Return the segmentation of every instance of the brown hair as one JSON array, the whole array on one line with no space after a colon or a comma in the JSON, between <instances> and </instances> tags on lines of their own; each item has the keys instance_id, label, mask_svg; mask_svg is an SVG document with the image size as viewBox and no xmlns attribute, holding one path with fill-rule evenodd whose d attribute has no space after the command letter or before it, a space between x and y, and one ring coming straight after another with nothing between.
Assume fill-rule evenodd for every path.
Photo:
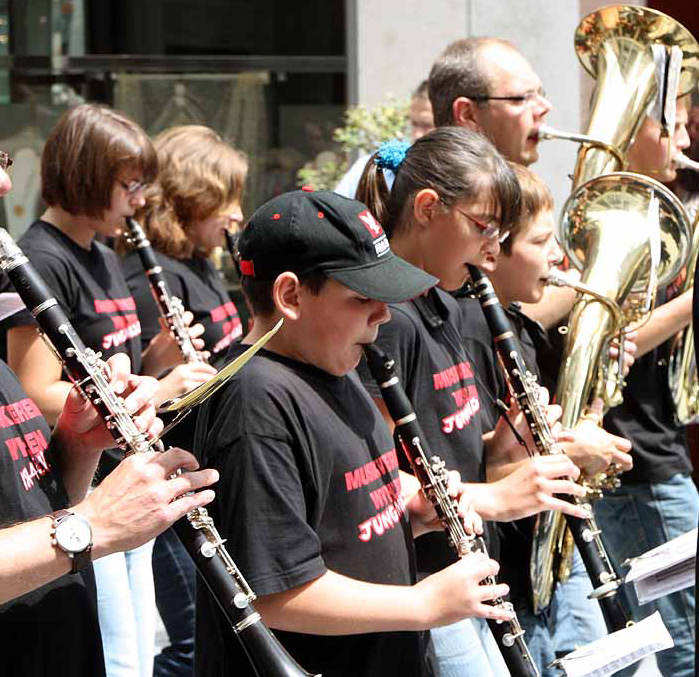
<instances>
[{"instance_id":1,"label":"brown hair","mask_svg":"<svg viewBox=\"0 0 699 677\"><path fill-rule=\"evenodd\" d=\"M377 152L367 164L357 190L357 199L365 203L383 226L390 237L410 227L410 220L403 217L412 208L413 198L421 189L430 188L438 194L442 203L447 207L462 199L472 199L489 188L499 211L496 215L503 230L508 230L516 223L520 213L520 188L512 168L490 141L480 134L462 127L443 127L432 131L419 139L408 149L404 159L398 168L393 186L389 194L381 170L374 161Z\"/></svg>"},{"instance_id":2,"label":"brown hair","mask_svg":"<svg viewBox=\"0 0 699 677\"><path fill-rule=\"evenodd\" d=\"M511 167L518 181L521 192L521 208L520 217L510 230L510 235L501 245L501 250L509 256L513 243L519 235L527 230L533 219L543 211L553 211L554 207L553 197L549 188L542 178L528 168L518 164L510 162Z\"/></svg>"},{"instance_id":3,"label":"brown hair","mask_svg":"<svg viewBox=\"0 0 699 677\"><path fill-rule=\"evenodd\" d=\"M141 169L145 182L152 181L158 170L158 163L155 151L145 132L133 121L124 115L105 106L96 104L82 104L64 113L50 133L43 150L41 163L42 199L50 206L57 206L72 214L100 218L110 206L113 184L121 170L134 166Z\"/></svg>"},{"instance_id":4,"label":"brown hair","mask_svg":"<svg viewBox=\"0 0 699 677\"><path fill-rule=\"evenodd\" d=\"M224 207L241 199L248 166L244 154L235 149L210 128L196 125L185 125L171 128L158 135L154 141L160 167L160 171L155 183L146 190L146 205L138 214L149 239L154 248L168 256L178 259L186 259L195 254L194 246L188 236L188 232L194 222L204 220L215 214Z\"/></svg>"},{"instance_id":5,"label":"brown hair","mask_svg":"<svg viewBox=\"0 0 699 677\"><path fill-rule=\"evenodd\" d=\"M452 103L459 97L476 98L490 96L490 82L487 71L481 62L481 52L486 46L497 45L517 51L510 42L499 38L489 37L471 37L452 42L434 63L431 69L428 82L429 94L436 126L454 125ZM476 103L480 106L487 105L483 103Z\"/></svg>"}]
</instances>

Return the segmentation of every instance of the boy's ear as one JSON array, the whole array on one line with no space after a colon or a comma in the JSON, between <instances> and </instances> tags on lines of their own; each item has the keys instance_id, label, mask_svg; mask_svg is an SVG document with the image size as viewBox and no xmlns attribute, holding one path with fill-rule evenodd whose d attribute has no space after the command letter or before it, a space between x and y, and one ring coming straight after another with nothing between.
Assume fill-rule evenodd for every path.
<instances>
[{"instance_id":1,"label":"boy's ear","mask_svg":"<svg viewBox=\"0 0 699 677\"><path fill-rule=\"evenodd\" d=\"M423 226L427 226L430 222L438 209L442 207L440 199L437 193L432 189L425 188L421 190L415 195L413 203L413 216L418 223Z\"/></svg>"},{"instance_id":2,"label":"boy's ear","mask_svg":"<svg viewBox=\"0 0 699 677\"><path fill-rule=\"evenodd\" d=\"M275 306L285 319L293 321L298 319L301 315L300 289L301 285L298 276L294 273L287 271L278 276L273 284L272 295Z\"/></svg>"}]
</instances>

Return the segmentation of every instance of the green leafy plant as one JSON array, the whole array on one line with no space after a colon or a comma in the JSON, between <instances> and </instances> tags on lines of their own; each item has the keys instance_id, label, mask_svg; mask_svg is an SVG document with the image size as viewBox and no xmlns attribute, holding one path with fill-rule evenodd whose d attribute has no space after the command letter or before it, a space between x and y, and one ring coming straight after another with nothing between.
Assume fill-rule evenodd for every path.
<instances>
[{"instance_id":1,"label":"green leafy plant","mask_svg":"<svg viewBox=\"0 0 699 677\"><path fill-rule=\"evenodd\" d=\"M318 190L332 190L349 168L351 162L361 155L374 152L381 143L387 140L408 138L408 123L409 101L400 101L391 96L388 101L369 108L365 106L351 106L344 112L344 125L335 129L333 139L337 145L336 150L323 153L299 170L297 175L298 185L309 185Z\"/></svg>"}]
</instances>

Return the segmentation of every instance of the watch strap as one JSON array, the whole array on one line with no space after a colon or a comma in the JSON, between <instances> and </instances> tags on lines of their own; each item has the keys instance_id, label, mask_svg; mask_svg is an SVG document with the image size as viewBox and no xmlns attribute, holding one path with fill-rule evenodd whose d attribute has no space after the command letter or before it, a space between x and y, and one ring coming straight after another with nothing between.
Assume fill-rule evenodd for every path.
<instances>
[{"instance_id":1,"label":"watch strap","mask_svg":"<svg viewBox=\"0 0 699 677\"><path fill-rule=\"evenodd\" d=\"M72 564L70 574L76 574L89 566L92 560L91 556L92 546L91 542L84 550L78 553L70 553Z\"/></svg>"},{"instance_id":2,"label":"watch strap","mask_svg":"<svg viewBox=\"0 0 699 677\"><path fill-rule=\"evenodd\" d=\"M88 566L91 562L91 553L93 545L91 541L86 548L80 552L74 553L63 549L53 537L52 544L67 554L71 561L71 567L70 574L77 574ZM65 509L59 509L50 514L53 519L52 532L54 535L56 528L60 522L75 514Z\"/></svg>"}]
</instances>

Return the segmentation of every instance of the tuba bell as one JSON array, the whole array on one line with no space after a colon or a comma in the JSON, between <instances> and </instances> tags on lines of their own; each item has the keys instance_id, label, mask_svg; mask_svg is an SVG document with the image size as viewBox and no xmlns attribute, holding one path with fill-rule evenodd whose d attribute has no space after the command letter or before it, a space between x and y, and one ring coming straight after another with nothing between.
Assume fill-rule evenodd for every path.
<instances>
[{"instance_id":1,"label":"tuba bell","mask_svg":"<svg viewBox=\"0 0 699 677\"><path fill-rule=\"evenodd\" d=\"M699 46L689 31L671 17L652 9L628 5L615 5L602 8L582 19L575 33L575 48L579 60L587 72L598 81L592 103L587 136L626 154L658 89L652 46L678 47L681 51L681 66L677 94L682 95L690 91L696 82L699 69ZM584 143L579 151L574 172L574 187L599 175L624 168L609 151L594 145Z\"/></svg>"},{"instance_id":2,"label":"tuba bell","mask_svg":"<svg viewBox=\"0 0 699 677\"><path fill-rule=\"evenodd\" d=\"M679 199L667 188L655 180L628 172L616 172L592 179L581 186L569 197L563 211L563 248L573 264L582 271L581 284L613 302L621 309L621 327L604 304L585 294L576 303L571 314L564 352L565 358L560 371L556 393L563 411L561 423L565 427L574 427L589 401L601 396L608 408L617 403L619 385L613 385L614 375L608 373L607 360L602 358L607 355L611 338L652 308L652 290L666 286L677 276L687 260L690 247L690 229L687 215ZM647 302L624 307L631 294L644 294Z\"/></svg>"}]
</instances>

